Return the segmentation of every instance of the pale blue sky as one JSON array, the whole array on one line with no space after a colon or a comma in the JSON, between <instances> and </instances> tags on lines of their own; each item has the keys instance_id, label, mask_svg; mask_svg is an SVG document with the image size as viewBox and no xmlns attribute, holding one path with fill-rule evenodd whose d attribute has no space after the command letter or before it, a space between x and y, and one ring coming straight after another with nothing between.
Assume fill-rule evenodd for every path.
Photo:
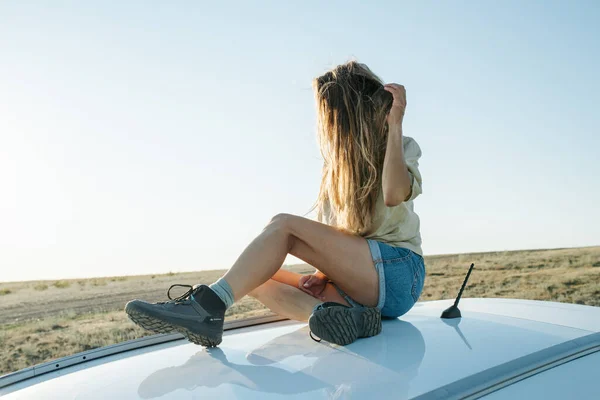
<instances>
[{"instance_id":1,"label":"pale blue sky","mask_svg":"<svg viewBox=\"0 0 600 400\"><path fill-rule=\"evenodd\" d=\"M321 163L316 140L311 78L353 57L367 64L386 81L404 84L409 95L404 134L416 138L422 149L423 195L414 202L421 219L424 254L600 245L600 137L600 78L600 3L593 1L477 1L363 2L341 1L255 2L135 1L71 2L13 1L0 4L0 281L227 268L275 213L306 214L317 195Z\"/></svg>"}]
</instances>

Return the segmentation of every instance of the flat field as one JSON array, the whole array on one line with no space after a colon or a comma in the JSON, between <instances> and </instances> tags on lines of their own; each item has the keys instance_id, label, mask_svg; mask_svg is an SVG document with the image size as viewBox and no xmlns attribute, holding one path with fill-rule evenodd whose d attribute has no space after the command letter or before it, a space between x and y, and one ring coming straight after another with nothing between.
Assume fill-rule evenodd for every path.
<instances>
[{"instance_id":1,"label":"flat field","mask_svg":"<svg viewBox=\"0 0 600 400\"><path fill-rule=\"evenodd\" d=\"M68 280L0 283L0 375L53 359L126 340L142 337L149 334L129 321L123 311L126 302L136 298L151 301L162 301L166 299L166 289L173 283L192 284L214 282L224 271L214 271ZM427 274L425 288L420 301L454 298L471 262L476 266L463 297L495 297L546 300L600 306L600 246L594 247L425 256ZM257 300L246 297L227 312L228 319L235 319L268 313ZM285 267L300 273L311 273L313 268L305 264Z\"/></svg>"}]
</instances>

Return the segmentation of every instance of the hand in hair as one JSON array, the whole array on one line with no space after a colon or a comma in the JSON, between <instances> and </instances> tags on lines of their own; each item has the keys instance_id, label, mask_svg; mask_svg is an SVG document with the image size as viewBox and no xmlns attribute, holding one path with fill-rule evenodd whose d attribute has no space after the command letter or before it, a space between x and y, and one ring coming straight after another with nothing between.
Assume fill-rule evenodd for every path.
<instances>
[{"instance_id":1,"label":"hand in hair","mask_svg":"<svg viewBox=\"0 0 600 400\"><path fill-rule=\"evenodd\" d=\"M406 106L407 105L406 96L406 90L404 86L395 83L392 83L384 85L384 89L392 94L393 98L393 103L387 118L388 125L391 127L395 125L400 125L402 124Z\"/></svg>"},{"instance_id":2,"label":"hand in hair","mask_svg":"<svg viewBox=\"0 0 600 400\"><path fill-rule=\"evenodd\" d=\"M305 275L300 278L298 284L299 289L321 300L324 300L323 293L327 284L329 280L324 274L319 272L309 275Z\"/></svg>"}]
</instances>

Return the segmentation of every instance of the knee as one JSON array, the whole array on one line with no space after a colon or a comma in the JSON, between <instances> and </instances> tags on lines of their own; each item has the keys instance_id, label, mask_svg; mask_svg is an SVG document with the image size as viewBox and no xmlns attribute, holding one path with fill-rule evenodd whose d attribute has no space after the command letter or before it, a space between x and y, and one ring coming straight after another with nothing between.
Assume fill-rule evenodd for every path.
<instances>
[{"instance_id":1,"label":"knee","mask_svg":"<svg viewBox=\"0 0 600 400\"><path fill-rule=\"evenodd\" d=\"M284 237L287 241L287 249L288 253L292 251L295 243L295 237L293 233L294 231L293 227L296 216L289 214L285 214L281 213L283 214L278 214L272 218L268 225L265 227L264 232L268 235L274 235L280 237Z\"/></svg>"},{"instance_id":2,"label":"knee","mask_svg":"<svg viewBox=\"0 0 600 400\"><path fill-rule=\"evenodd\" d=\"M281 213L276 215L272 218L266 228L279 232L289 232L291 227L292 221L294 216L290 214Z\"/></svg>"}]
</instances>

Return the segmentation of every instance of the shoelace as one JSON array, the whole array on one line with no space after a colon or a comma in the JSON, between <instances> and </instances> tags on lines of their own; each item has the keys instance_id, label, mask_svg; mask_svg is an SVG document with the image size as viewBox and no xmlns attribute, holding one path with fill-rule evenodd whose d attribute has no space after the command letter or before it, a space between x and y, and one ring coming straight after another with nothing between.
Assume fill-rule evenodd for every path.
<instances>
[{"instance_id":1,"label":"shoelace","mask_svg":"<svg viewBox=\"0 0 600 400\"><path fill-rule=\"evenodd\" d=\"M167 296L171 301L178 302L185 300L194 292L194 288L192 285L180 284L174 284L169 287L169 288L167 292ZM170 291L175 287L181 287L188 288L188 290L181 295L175 298L171 298ZM309 331L309 336L316 342L321 342L322 340L323 339L318 339L313 336L312 331ZM322 305L320 305L316 308L318 309L322 308Z\"/></svg>"},{"instance_id":2,"label":"shoelace","mask_svg":"<svg viewBox=\"0 0 600 400\"><path fill-rule=\"evenodd\" d=\"M194 291L194 287L192 285L180 284L174 284L169 287L169 288L167 292L167 297L172 301L176 302L180 302L187 299ZM171 298L170 291L175 287L180 287L189 288L186 292L179 296L175 298Z\"/></svg>"}]
</instances>

